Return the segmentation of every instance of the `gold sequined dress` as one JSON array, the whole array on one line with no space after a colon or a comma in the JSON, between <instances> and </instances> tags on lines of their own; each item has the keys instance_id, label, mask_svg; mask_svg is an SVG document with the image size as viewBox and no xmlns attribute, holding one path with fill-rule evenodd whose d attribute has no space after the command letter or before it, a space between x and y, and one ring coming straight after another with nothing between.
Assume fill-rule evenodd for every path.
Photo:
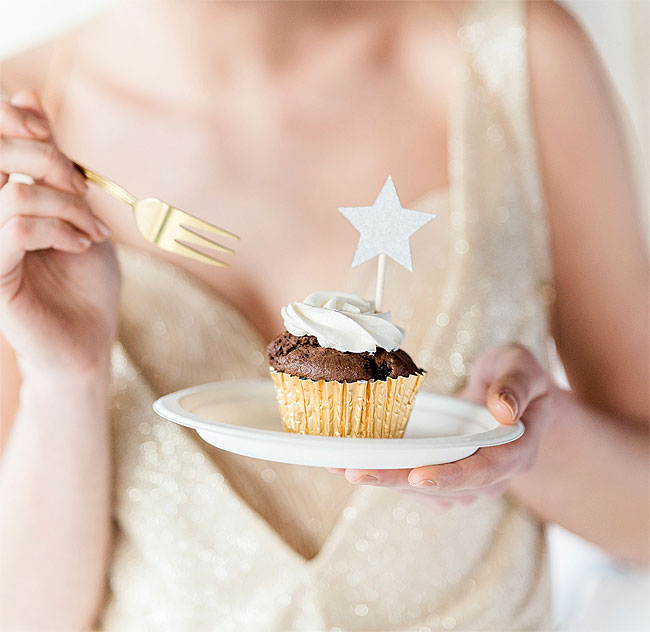
<instances>
[{"instance_id":1,"label":"gold sequined dress","mask_svg":"<svg viewBox=\"0 0 650 632\"><path fill-rule=\"evenodd\" d=\"M548 593L544 527L508 498L479 500L475 504L442 511L418 496L370 486L353 486L324 470L258 461L219 451L203 443L196 434L157 417L150 408L156 397L186 386L211 381L268 376L263 342L243 315L175 267L122 248L120 256L124 282L119 341L113 353L114 494L115 541L109 574L110 590L99 624L104 630L233 631L313 631L546 630ZM410 207L436 213L439 217L412 237L415 273L389 265L386 300L397 307L392 317L408 331L404 346L429 373L423 389L450 394L462 387L472 361L488 346L515 340L529 347L543 364L548 333L546 291L551 278L546 228L528 104L525 9L521 3L480 2L460 31L464 60L456 78L449 141L449 192L431 194ZM354 269L344 290L372 295L373 263Z\"/></svg>"}]
</instances>

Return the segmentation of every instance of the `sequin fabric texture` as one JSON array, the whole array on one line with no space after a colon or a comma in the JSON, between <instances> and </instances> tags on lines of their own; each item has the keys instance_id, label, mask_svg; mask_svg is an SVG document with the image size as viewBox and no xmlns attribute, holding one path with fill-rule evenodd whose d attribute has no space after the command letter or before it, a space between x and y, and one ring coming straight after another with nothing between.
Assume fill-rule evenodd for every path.
<instances>
[{"instance_id":1,"label":"sequin fabric texture","mask_svg":"<svg viewBox=\"0 0 650 632\"><path fill-rule=\"evenodd\" d=\"M442 511L418 496L374 487L355 487L320 469L275 464L222 453L205 445L194 433L159 418L150 409L157 396L195 383L268 376L263 344L244 316L174 267L124 249L120 253L124 284L119 341L113 352L114 497L115 539L110 569L110 589L100 623L104 630L235 631L330 631L538 630L547 628L548 594L544 530L529 514L506 497ZM451 394L463 386L471 363L487 346L517 340L546 362L547 310L552 291L546 228L528 107L525 10L521 3L480 3L459 32L465 63L459 68L449 138L450 192L431 194L410 208L437 213L439 217L412 238L415 273L389 266L386 302L398 306L392 318L408 331L404 347L429 374L422 389ZM344 289L372 295L373 263L356 267Z\"/></svg>"}]
</instances>

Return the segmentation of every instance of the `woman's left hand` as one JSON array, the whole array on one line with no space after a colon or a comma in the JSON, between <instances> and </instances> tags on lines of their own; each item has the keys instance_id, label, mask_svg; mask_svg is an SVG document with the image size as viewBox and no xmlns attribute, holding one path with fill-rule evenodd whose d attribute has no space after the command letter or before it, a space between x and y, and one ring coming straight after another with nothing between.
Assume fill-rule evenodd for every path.
<instances>
[{"instance_id":1,"label":"woman's left hand","mask_svg":"<svg viewBox=\"0 0 650 632\"><path fill-rule=\"evenodd\" d=\"M554 388L553 383L529 351L519 345L509 344L492 348L482 354L474 364L467 386L459 395L464 399L487 406L494 417L503 425L513 425L521 418L527 429L521 438L508 444L480 449L469 457L451 463L396 470L375 470L331 469L329 471L343 473L349 482L404 489L429 497L438 505L445 508L458 504L471 504L481 496L497 497L504 493L512 479L528 471L534 465L541 436L550 418Z\"/></svg>"}]
</instances>

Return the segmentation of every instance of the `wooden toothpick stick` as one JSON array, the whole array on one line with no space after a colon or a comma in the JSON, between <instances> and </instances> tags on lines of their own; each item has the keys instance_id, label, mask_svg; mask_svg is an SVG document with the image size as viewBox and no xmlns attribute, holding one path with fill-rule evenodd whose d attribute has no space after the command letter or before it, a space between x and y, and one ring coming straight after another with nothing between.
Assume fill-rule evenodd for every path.
<instances>
[{"instance_id":1,"label":"wooden toothpick stick","mask_svg":"<svg viewBox=\"0 0 650 632\"><path fill-rule=\"evenodd\" d=\"M376 283L375 306L375 311L378 313L383 312L384 279L385 280L386 254L380 254L378 257L378 261Z\"/></svg>"}]
</instances>

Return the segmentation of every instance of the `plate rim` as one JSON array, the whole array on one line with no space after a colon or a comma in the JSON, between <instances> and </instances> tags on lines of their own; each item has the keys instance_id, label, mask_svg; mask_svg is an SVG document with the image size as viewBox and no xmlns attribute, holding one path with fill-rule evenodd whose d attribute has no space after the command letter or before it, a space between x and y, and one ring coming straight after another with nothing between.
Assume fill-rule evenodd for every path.
<instances>
[{"instance_id":1,"label":"plate rim","mask_svg":"<svg viewBox=\"0 0 650 632\"><path fill-rule=\"evenodd\" d=\"M506 444L520 438L526 430L521 420L512 426L500 425L492 429L466 435L457 435L442 437L365 438L319 436L297 434L239 426L203 418L184 409L180 404L181 399L193 394L213 389L224 390L233 385L243 385L272 386L272 381L266 377L238 380L216 381L188 387L159 397L153 404L152 408L160 417L188 428L243 438L271 440L275 443L294 444L296 440L308 442L315 446L319 444L323 447L330 444L339 448L344 445L357 448L362 444L367 447L378 445L399 450L410 450L415 447L422 448L430 447L434 448L489 447ZM417 398L435 399L450 404L480 411L480 414L492 415L486 407L451 396L421 390Z\"/></svg>"}]
</instances>

